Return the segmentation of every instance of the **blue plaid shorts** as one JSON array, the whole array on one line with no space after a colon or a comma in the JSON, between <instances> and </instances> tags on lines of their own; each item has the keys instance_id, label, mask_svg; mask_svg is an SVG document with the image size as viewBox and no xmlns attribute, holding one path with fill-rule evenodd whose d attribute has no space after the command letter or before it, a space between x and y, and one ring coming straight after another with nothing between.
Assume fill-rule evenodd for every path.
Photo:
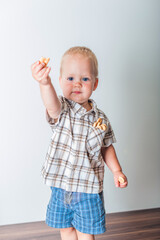
<instances>
[{"instance_id":1,"label":"blue plaid shorts","mask_svg":"<svg viewBox=\"0 0 160 240\"><path fill-rule=\"evenodd\" d=\"M74 192L68 192L60 188L51 187L52 192L51 197L49 203L47 207L46 220L46 224L51 227L58 228L66 228L73 227L79 231L83 233L92 234L100 234L106 232L105 221L105 211L104 204L103 191L97 194L93 194Z\"/></svg>"}]
</instances>

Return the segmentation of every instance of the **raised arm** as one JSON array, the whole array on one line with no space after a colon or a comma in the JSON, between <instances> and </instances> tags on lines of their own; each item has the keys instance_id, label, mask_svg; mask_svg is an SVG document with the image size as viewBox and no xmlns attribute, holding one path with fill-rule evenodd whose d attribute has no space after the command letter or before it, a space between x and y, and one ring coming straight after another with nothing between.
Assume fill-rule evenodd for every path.
<instances>
[{"instance_id":1,"label":"raised arm","mask_svg":"<svg viewBox=\"0 0 160 240\"><path fill-rule=\"evenodd\" d=\"M58 98L55 90L52 84L53 83L49 83L45 85L44 85L40 83L39 86L40 84L40 89L43 102L50 116L55 119L59 116L61 109L61 104Z\"/></svg>"},{"instance_id":2,"label":"raised arm","mask_svg":"<svg viewBox=\"0 0 160 240\"><path fill-rule=\"evenodd\" d=\"M44 63L41 63L40 61L36 61L31 67L32 75L35 80L39 82L40 90L42 99L45 106L50 116L55 119L59 116L61 109L61 104L59 100L55 90L51 82L51 78L49 77L49 73L51 69L50 67L46 67Z\"/></svg>"}]
</instances>

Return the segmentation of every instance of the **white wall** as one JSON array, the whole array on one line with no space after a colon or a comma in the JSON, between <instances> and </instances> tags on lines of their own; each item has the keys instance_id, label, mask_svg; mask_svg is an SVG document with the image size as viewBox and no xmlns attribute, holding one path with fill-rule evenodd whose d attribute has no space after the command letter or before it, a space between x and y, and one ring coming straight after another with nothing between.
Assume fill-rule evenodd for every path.
<instances>
[{"instance_id":1,"label":"white wall","mask_svg":"<svg viewBox=\"0 0 160 240\"><path fill-rule=\"evenodd\" d=\"M42 56L50 57L51 75L53 83L59 95L61 93L58 81L60 59L65 50L72 46L83 45L90 47L96 54L99 62L100 80L99 86L93 96L99 106L108 116L112 124L117 139L116 150L123 169L129 180L129 186L125 189L116 189L114 185L112 175L106 168L105 181L105 203L107 212L116 212L160 207L160 193L159 189L160 175L159 147L160 137L160 108L158 107L160 98L160 69L159 65L160 59L160 34L159 30L160 16L160 2L155 0L66 0L14 0L0 1L0 20L1 26L0 51L1 55L0 60L1 71L0 76L0 107L1 111L0 128L0 225L44 220L46 208L50 194L50 189L43 184L40 173L52 132L45 119L45 111L40 96L39 87L36 81L32 78L30 68L31 64Z\"/></svg>"}]
</instances>

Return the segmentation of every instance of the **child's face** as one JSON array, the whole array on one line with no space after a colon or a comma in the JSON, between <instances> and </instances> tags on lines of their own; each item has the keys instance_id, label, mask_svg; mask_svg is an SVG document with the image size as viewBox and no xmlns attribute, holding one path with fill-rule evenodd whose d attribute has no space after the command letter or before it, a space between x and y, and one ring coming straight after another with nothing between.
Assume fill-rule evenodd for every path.
<instances>
[{"instance_id":1,"label":"child's face","mask_svg":"<svg viewBox=\"0 0 160 240\"><path fill-rule=\"evenodd\" d=\"M78 54L72 56L68 55L64 57L62 68L62 72L60 78L59 77L60 83L60 85L62 89L64 97L68 99L72 100L86 107L89 105L88 100L92 93L97 87L98 83L98 78L94 78L93 71L91 62L88 58L83 56L83 55Z\"/></svg>"}]
</instances>

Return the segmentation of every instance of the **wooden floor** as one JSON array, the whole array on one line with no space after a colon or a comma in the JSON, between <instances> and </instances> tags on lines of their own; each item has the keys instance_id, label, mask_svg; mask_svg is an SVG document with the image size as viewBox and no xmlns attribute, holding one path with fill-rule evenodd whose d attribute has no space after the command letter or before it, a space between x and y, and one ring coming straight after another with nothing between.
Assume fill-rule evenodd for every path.
<instances>
[{"instance_id":1,"label":"wooden floor","mask_svg":"<svg viewBox=\"0 0 160 240\"><path fill-rule=\"evenodd\" d=\"M107 225L107 229L108 229L106 233L100 235L96 235L96 240L156 240L160 240L160 208L155 209L145 210L138 211L134 211L121 213L106 214ZM60 240L59 230L53 229L49 227L43 222L35 222L33 223L29 223L9 225L1 226L0 229L0 240Z\"/></svg>"}]
</instances>

